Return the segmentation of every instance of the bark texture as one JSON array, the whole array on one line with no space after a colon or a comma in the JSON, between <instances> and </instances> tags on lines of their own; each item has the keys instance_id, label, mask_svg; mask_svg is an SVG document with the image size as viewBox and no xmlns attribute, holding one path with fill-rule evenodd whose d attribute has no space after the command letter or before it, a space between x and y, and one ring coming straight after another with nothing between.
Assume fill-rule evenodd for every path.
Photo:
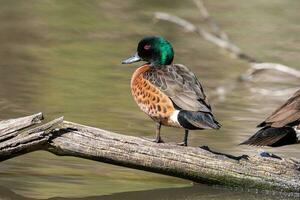
<instances>
[{"instance_id":1,"label":"bark texture","mask_svg":"<svg viewBox=\"0 0 300 200\"><path fill-rule=\"evenodd\" d=\"M41 119L41 113L28 117L16 119L14 121L17 128L13 128L12 120L10 128L2 128L8 123L0 122L0 136L5 135L3 130L13 130L14 134L10 139L0 141L0 160L4 160L35 150L46 150L60 156L74 156L127 167L183 178L197 182L230 186L271 190L276 190L284 192L300 192L300 163L294 160L290 159L255 156L249 156L237 157L223 154L196 147L184 147L171 144L158 144L136 137L123 135L100 129L69 122L59 118L41 126L28 130L20 131L20 129L34 124Z\"/></svg>"}]
</instances>

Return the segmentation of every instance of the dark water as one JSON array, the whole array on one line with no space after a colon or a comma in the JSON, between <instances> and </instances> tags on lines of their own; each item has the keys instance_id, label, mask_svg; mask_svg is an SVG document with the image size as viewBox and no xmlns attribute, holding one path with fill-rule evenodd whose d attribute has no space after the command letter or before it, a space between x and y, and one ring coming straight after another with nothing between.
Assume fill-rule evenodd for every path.
<instances>
[{"instance_id":1,"label":"dark water","mask_svg":"<svg viewBox=\"0 0 300 200\"><path fill-rule=\"evenodd\" d=\"M43 111L47 119L63 115L68 120L135 136L152 136L154 132L154 123L138 109L131 97L129 85L131 75L137 65L123 66L120 61L134 52L138 41L145 35L163 35L171 41L175 50L175 62L185 64L195 72L204 86L217 118L223 125L221 131L194 131L190 137L190 145L195 146L205 144L216 150L236 154L257 154L261 149L236 145L256 131L255 126L293 93L299 86L299 81L274 73L259 77L259 83L241 83L236 79L249 65L234 58L193 34L184 32L180 27L163 22L153 23L152 17L154 11L165 11L178 15L198 24L202 24L197 11L192 1L154 0L150 1L134 0L125 1L119 0L104 1L98 0L56 0L34 1L0 0L0 119L16 117ZM254 199L255 194L216 189L201 185L191 187L191 182L175 178L123 168L76 158L58 157L45 152L36 152L0 163L0 193L7 199L45 198L56 197L96 199L161 199ZM246 1L230 0L224 1L210 0L207 5L213 16L236 44L259 60L282 63L299 69L300 37L300 2L293 0L261 0ZM275 149L265 148L269 151L285 156L300 158L299 144ZM166 141L180 141L183 135L182 130L170 128L163 128L163 136ZM258 195L263 199L268 199L273 197ZM228 91L223 95L219 95L222 90Z\"/></svg>"},{"instance_id":2,"label":"dark water","mask_svg":"<svg viewBox=\"0 0 300 200\"><path fill-rule=\"evenodd\" d=\"M227 200L238 199L257 200L255 199L269 200L296 199L300 197L287 196L286 194L275 194L273 191L268 194L261 195L263 194L253 191L241 191L233 189L215 188L211 186L199 185L194 185L194 186L178 188L161 189L142 191L129 192L117 193L110 195L95 196L81 197L59 197L49 198L52 200L116 200L122 200L126 199L135 200L145 199L158 200L192 200L221 199ZM8 200L38 200L34 198L25 197L17 194L5 188L0 188L0 198Z\"/></svg>"}]
</instances>

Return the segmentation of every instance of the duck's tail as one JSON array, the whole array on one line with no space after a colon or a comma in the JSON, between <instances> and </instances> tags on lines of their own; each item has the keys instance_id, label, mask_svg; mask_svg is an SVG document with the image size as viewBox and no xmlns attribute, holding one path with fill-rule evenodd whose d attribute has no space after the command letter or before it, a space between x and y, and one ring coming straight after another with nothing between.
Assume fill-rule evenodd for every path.
<instances>
[{"instance_id":1,"label":"duck's tail","mask_svg":"<svg viewBox=\"0 0 300 200\"><path fill-rule=\"evenodd\" d=\"M213 115L211 113L203 112L191 111L181 110L178 115L178 121L183 128L191 130L202 129L219 129L221 126L221 124L215 120Z\"/></svg>"},{"instance_id":2,"label":"duck's tail","mask_svg":"<svg viewBox=\"0 0 300 200\"><path fill-rule=\"evenodd\" d=\"M296 131L291 127L284 127L276 128L268 126L261 129L252 136L247 140L241 143L240 145L245 145L262 146L266 146L277 147L292 144L298 143L298 139Z\"/></svg>"}]
</instances>

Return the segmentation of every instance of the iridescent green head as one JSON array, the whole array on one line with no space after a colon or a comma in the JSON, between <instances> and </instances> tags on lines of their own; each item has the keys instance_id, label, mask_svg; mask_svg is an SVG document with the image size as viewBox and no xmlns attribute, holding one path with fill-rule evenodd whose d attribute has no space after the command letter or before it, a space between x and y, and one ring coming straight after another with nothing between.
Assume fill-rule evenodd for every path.
<instances>
[{"instance_id":1,"label":"iridescent green head","mask_svg":"<svg viewBox=\"0 0 300 200\"><path fill-rule=\"evenodd\" d=\"M174 53L173 49L171 45L167 40L162 37L156 36L149 36L151 37L146 37L141 40L138 45L136 54L123 61L122 60L122 64L128 64L140 61L145 61L149 63L153 66L160 65L169 65L173 62Z\"/></svg>"}]
</instances>

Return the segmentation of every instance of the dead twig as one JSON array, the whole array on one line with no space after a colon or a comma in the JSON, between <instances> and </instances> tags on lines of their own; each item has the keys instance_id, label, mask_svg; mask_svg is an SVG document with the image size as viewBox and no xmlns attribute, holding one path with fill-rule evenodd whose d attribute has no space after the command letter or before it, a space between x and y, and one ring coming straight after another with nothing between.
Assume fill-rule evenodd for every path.
<instances>
[{"instance_id":1,"label":"dead twig","mask_svg":"<svg viewBox=\"0 0 300 200\"><path fill-rule=\"evenodd\" d=\"M294 88L290 88L278 90L272 90L260 88L250 88L250 91L255 94L259 94L267 96L268 95L272 95L273 97L276 96L289 96L294 93L298 90L300 89L297 87L292 87Z\"/></svg>"},{"instance_id":2,"label":"dead twig","mask_svg":"<svg viewBox=\"0 0 300 200\"><path fill-rule=\"evenodd\" d=\"M193 32L199 35L204 38L204 39L229 52L233 55L245 60L247 60L250 62L256 62L256 60L245 54L241 51L241 49L229 41L221 38L216 35L212 34L204 29L196 26L190 22L184 19L177 16L162 12L156 12L154 15L155 19L162 20L174 23L182 27L187 31L189 32Z\"/></svg>"},{"instance_id":3,"label":"dead twig","mask_svg":"<svg viewBox=\"0 0 300 200\"><path fill-rule=\"evenodd\" d=\"M256 75L264 71L269 70L275 70L295 77L300 79L300 71L290 67L277 63L251 63L251 68L248 69L241 77L242 80L250 80Z\"/></svg>"}]
</instances>

